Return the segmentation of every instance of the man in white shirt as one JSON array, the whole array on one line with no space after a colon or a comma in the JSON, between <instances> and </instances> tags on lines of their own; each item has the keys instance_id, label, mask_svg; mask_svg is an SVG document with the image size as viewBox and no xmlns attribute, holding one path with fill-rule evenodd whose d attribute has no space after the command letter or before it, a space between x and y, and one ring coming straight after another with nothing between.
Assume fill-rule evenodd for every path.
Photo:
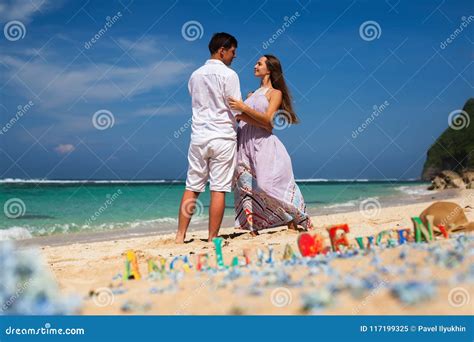
<instances>
[{"instance_id":1,"label":"man in white shirt","mask_svg":"<svg viewBox=\"0 0 474 342\"><path fill-rule=\"evenodd\" d=\"M228 97L241 99L240 85L238 75L229 67L236 56L237 40L232 35L225 33L215 33L209 43L210 59L191 75L188 86L192 99L192 127L191 140L188 155L189 164L185 190L180 204L178 230L175 241L179 243L184 243L185 236L200 193L205 191L205 187L208 179L210 183L211 197L209 212L209 241L217 237L224 213L226 192L231 192L232 182L236 159L237 140L235 115L240 114L232 111L227 102Z\"/></svg>"}]
</instances>

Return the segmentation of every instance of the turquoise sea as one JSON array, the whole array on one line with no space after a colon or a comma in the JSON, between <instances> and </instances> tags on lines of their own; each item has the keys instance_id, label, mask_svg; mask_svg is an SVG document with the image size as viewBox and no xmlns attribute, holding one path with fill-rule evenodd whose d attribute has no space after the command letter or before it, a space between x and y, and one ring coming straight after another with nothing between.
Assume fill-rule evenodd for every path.
<instances>
[{"instance_id":1,"label":"turquoise sea","mask_svg":"<svg viewBox=\"0 0 474 342\"><path fill-rule=\"evenodd\" d=\"M8 179L0 181L0 202L3 207L3 215L0 215L0 240L11 239L22 239L38 236L84 232L117 230L122 229L131 235L144 230L170 232L176 229L178 207L184 186L183 181L135 181L131 182L113 181L71 181L19 180ZM305 199L309 212L315 216L319 213L358 210L360 202L368 198L374 198L381 202L402 203L430 193L426 189L428 184L416 181L322 180L303 180L298 182ZM199 198L201 202L193 219L193 227L206 225L209 200L209 192L205 191ZM233 208L233 195L229 194L226 201L225 223L232 226Z\"/></svg>"}]
</instances>

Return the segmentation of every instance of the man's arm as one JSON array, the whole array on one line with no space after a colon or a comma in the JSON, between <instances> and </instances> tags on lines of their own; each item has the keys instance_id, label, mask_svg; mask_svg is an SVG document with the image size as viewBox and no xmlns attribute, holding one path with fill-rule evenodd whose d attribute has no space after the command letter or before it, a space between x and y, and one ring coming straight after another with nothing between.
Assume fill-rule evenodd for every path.
<instances>
[{"instance_id":1,"label":"man's arm","mask_svg":"<svg viewBox=\"0 0 474 342\"><path fill-rule=\"evenodd\" d=\"M229 76L228 76L224 85L224 98L227 105L234 115L234 116L240 114L240 111L233 110L228 103L228 98L230 97L238 99L242 99L240 87L240 83L238 75L234 72Z\"/></svg>"},{"instance_id":2,"label":"man's arm","mask_svg":"<svg viewBox=\"0 0 474 342\"><path fill-rule=\"evenodd\" d=\"M192 96L193 83L193 79L194 73L192 74L191 75L188 81L188 90L190 95Z\"/></svg>"}]
</instances>

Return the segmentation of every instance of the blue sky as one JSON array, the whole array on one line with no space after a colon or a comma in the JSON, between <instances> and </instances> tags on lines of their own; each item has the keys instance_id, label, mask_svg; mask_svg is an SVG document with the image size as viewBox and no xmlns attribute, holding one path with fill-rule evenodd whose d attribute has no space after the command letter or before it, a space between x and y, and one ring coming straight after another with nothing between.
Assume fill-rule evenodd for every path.
<instances>
[{"instance_id":1,"label":"blue sky","mask_svg":"<svg viewBox=\"0 0 474 342\"><path fill-rule=\"evenodd\" d=\"M473 1L336 1L183 1L90 1L8 0L0 5L0 19L3 31L0 41L0 130L0 178L97 179L180 179L185 178L190 130L187 128L191 113L187 82L191 72L208 58L207 44L213 32L226 31L236 36L239 42L237 57L232 66L239 73L243 94L259 85L252 73L254 62L265 52L280 57L302 123L277 132L292 158L296 178L335 178L406 179L420 177L427 149L448 125L448 113L460 109L473 92L474 78L474 20L468 21L474 10ZM93 115L99 111L113 116L114 125L100 131L93 125ZM355 139L352 133L372 115L374 105L379 105L389 103ZM361 24L375 20L376 37L360 33ZM30 100L34 104L17 121L5 127L17 114L18 106L25 106ZM183 26L191 21L197 22L197 36L183 34ZM5 29L13 21L21 22L19 38ZM468 22L450 43L440 46L464 22ZM108 16L114 22L101 35ZM85 45L97 34L99 38L86 50ZM286 21L291 21L283 33L278 31ZM276 37L272 43L265 44L272 36Z\"/></svg>"}]
</instances>

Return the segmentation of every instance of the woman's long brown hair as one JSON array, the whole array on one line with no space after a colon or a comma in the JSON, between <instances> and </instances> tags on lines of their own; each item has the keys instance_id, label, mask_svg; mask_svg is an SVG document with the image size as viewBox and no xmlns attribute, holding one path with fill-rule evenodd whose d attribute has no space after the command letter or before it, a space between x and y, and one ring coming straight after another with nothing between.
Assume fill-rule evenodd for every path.
<instances>
[{"instance_id":1,"label":"woman's long brown hair","mask_svg":"<svg viewBox=\"0 0 474 342\"><path fill-rule=\"evenodd\" d=\"M295 124L299 123L299 119L293 109L292 102L292 98L287 86L284 78L282 69L281 64L278 58L272 55L263 55L267 58L266 62L266 66L270 72L270 80L272 84L273 88L280 90L282 93L282 103L280 109L288 112L290 116L291 124Z\"/></svg>"}]
</instances>

